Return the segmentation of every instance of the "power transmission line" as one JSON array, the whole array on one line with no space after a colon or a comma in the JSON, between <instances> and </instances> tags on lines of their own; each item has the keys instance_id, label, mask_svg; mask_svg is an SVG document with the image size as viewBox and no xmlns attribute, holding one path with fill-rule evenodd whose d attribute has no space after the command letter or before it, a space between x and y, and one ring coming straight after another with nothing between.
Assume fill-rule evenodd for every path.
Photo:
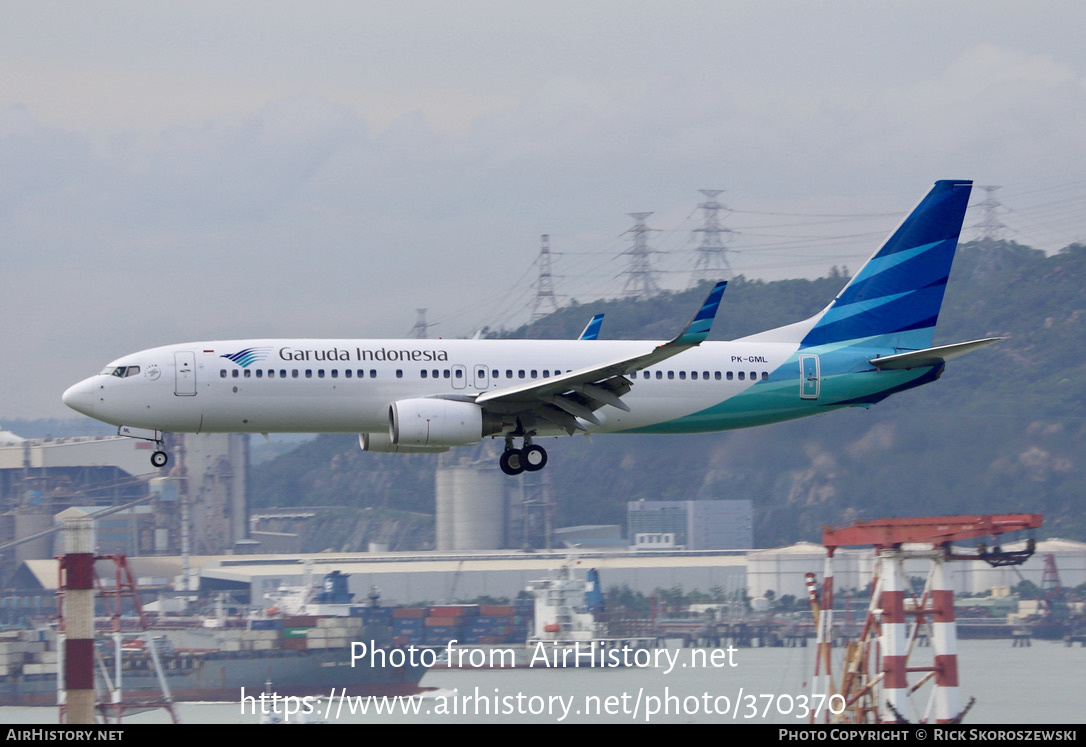
<instances>
[{"instance_id":1,"label":"power transmission line","mask_svg":"<svg viewBox=\"0 0 1086 747\"><path fill-rule=\"evenodd\" d=\"M690 281L689 287L693 287L704 281L716 281L732 278L732 269L727 257L724 237L734 231L720 225L720 211L726 208L715 198L725 190L704 190L698 190L708 199L697 206L704 211L704 221L702 226L693 231L702 234L702 242L696 249L697 257Z\"/></svg>"},{"instance_id":2,"label":"power transmission line","mask_svg":"<svg viewBox=\"0 0 1086 747\"><path fill-rule=\"evenodd\" d=\"M626 270L622 273L627 278L623 288L623 296L648 298L660 292L660 288L655 277L657 273L651 266L650 255L662 253L648 247L647 236L651 230L645 223L645 219L654 213L651 212L628 213L636 221L635 226L626 233L633 233L633 246L618 256L629 256L630 260Z\"/></svg>"}]
</instances>

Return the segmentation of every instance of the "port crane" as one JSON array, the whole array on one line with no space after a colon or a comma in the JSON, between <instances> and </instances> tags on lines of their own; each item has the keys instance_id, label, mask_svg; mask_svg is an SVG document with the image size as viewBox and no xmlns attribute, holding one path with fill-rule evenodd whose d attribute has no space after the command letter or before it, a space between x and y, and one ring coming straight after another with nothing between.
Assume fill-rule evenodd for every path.
<instances>
[{"instance_id":1,"label":"port crane","mask_svg":"<svg viewBox=\"0 0 1086 747\"><path fill-rule=\"evenodd\" d=\"M823 527L823 544L828 550L820 595L814 573L807 576L809 598L815 618L817 651L812 692L827 704L815 718L840 723L890 723L911 721L958 724L973 703L962 709L959 689L954 589L948 562L981 559L993 566L1018 565L1033 554L1034 542L1031 537L1023 550L1006 551L998 544L979 543L974 554L955 553L952 543L1040 528L1043 520L1040 514L1007 514L883 519L857 522L841 527ZM869 606L858 638L844 644L844 656L838 672L833 671L831 655L834 644L833 610L834 554L838 547L873 546L876 554ZM917 596L905 574L904 561L913 558L929 559L929 570L922 593ZM910 664L910 656L925 634L933 646L933 663L922 665ZM927 703L921 703L917 693L929 683L933 686Z\"/></svg>"}]
</instances>

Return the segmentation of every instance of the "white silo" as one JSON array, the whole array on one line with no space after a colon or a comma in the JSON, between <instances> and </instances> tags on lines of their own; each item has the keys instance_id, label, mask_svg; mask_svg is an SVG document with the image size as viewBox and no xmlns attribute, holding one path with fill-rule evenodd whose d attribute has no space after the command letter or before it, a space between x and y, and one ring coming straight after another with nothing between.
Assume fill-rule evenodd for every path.
<instances>
[{"instance_id":1,"label":"white silo","mask_svg":"<svg viewBox=\"0 0 1086 747\"><path fill-rule=\"evenodd\" d=\"M504 528L505 524L503 475L494 467L457 466L438 469L436 475L436 528L437 550L460 551L499 549L504 546Z\"/></svg>"}]
</instances>

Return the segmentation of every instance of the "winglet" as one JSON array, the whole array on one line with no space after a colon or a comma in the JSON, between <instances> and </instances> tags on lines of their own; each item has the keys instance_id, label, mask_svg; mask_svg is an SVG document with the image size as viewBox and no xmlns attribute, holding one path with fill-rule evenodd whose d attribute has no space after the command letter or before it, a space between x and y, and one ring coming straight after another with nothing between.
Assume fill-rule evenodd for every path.
<instances>
[{"instance_id":1,"label":"winglet","mask_svg":"<svg viewBox=\"0 0 1086 747\"><path fill-rule=\"evenodd\" d=\"M604 315L603 313L593 316L592 318L578 338L580 340L594 340L598 339L599 332L601 328Z\"/></svg>"},{"instance_id":2,"label":"winglet","mask_svg":"<svg viewBox=\"0 0 1086 747\"><path fill-rule=\"evenodd\" d=\"M679 354L701 343L708 335L727 282L719 282L710 292L696 315L677 337L642 354L584 368L549 378L482 392L474 400L476 404L501 400L512 404L529 403L534 407L541 401L549 403L575 417L579 417L578 413L570 411L570 398L564 395L572 390L592 400L624 409L618 398L630 389L630 381L614 382L615 378L636 372ZM578 401L577 406L584 408Z\"/></svg>"},{"instance_id":3,"label":"winglet","mask_svg":"<svg viewBox=\"0 0 1086 747\"><path fill-rule=\"evenodd\" d=\"M713 323L728 281L720 281L715 285L706 298L702 306L681 334L669 343L679 345L697 345L706 339Z\"/></svg>"}]
</instances>

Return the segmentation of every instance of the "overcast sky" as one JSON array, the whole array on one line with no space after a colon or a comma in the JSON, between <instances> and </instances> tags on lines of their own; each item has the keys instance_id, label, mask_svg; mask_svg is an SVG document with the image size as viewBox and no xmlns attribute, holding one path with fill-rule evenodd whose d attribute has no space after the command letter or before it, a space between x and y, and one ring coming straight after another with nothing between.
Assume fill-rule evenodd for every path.
<instances>
[{"instance_id":1,"label":"overcast sky","mask_svg":"<svg viewBox=\"0 0 1086 747\"><path fill-rule=\"evenodd\" d=\"M1005 237L1052 252L1086 237L1086 2L799 2L559 2L397 2L5 2L0 31L0 418L66 417L62 389L128 352L172 342L257 336L400 337L425 306L433 336L467 336L483 325L513 327L527 320L542 233L550 234L558 294L584 302L621 292L633 212L646 211L662 286L686 287L694 260L702 189L721 189L733 272L766 279L823 275L835 263L855 270L937 178L967 178L997 186ZM974 207L966 225L983 219Z\"/></svg>"}]
</instances>

